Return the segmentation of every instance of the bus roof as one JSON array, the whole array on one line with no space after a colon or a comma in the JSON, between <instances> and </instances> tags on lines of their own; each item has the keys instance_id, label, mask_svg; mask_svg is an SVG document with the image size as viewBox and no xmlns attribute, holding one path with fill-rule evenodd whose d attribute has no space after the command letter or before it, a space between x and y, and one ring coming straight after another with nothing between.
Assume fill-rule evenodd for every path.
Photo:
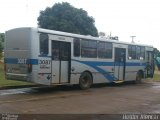
<instances>
[{"instance_id":1,"label":"bus roof","mask_svg":"<svg viewBox=\"0 0 160 120\"><path fill-rule=\"evenodd\" d=\"M153 49L153 46L149 45L142 44L136 43L125 42L123 41L114 40L103 38L94 37L89 35L83 35L71 33L64 32L52 30L40 28L36 28L38 29L38 32L47 33L51 34L64 36L69 37L73 37L85 39L90 39L95 40L106 41L110 42L123 44L136 45L144 46L148 47L152 47Z\"/></svg>"},{"instance_id":2,"label":"bus roof","mask_svg":"<svg viewBox=\"0 0 160 120\"><path fill-rule=\"evenodd\" d=\"M71 33L59 31L46 29L40 28L26 27L22 27L20 28L14 28L17 29L31 29L37 31L41 33L46 33L56 35L64 36L68 37L72 37L84 39L89 39L101 41L105 41L109 42L122 44L133 45L142 46L154 48L153 47L152 45L148 45L136 43L127 42L115 40L113 40L105 38L94 37L89 35L83 35ZM15 29L10 29L13 30ZM6 32L8 32L7 30Z\"/></svg>"}]
</instances>

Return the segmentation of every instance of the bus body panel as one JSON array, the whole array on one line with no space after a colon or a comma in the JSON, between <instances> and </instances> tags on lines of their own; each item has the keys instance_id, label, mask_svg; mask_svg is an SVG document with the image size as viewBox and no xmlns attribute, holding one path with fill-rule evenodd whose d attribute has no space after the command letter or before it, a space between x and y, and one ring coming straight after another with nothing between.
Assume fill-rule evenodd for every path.
<instances>
[{"instance_id":1,"label":"bus body panel","mask_svg":"<svg viewBox=\"0 0 160 120\"><path fill-rule=\"evenodd\" d=\"M79 78L82 73L86 71L90 72L91 74L92 72L93 82L94 83L104 83L111 82L113 81L112 77L113 79L112 75L113 76L112 74L114 74L110 71L112 70L112 66L101 66L106 63L108 62L89 61L86 61L72 60L71 68L72 72L71 71L72 76L72 80L71 80L72 82L77 84L78 82L79 84Z\"/></svg>"},{"instance_id":2,"label":"bus body panel","mask_svg":"<svg viewBox=\"0 0 160 120\"><path fill-rule=\"evenodd\" d=\"M37 83L41 84L50 85L51 83L52 76L51 71L52 67L51 69L51 58L49 57L39 57L38 59L38 63L37 67L38 66L37 73L38 79L36 80L40 82Z\"/></svg>"},{"instance_id":3,"label":"bus body panel","mask_svg":"<svg viewBox=\"0 0 160 120\"><path fill-rule=\"evenodd\" d=\"M92 75L93 83L105 83L112 82L117 80L121 80L126 81L136 80L136 76L139 70L144 73L144 78L150 76L154 74L153 68L146 69L146 66L153 66L152 55L153 47L149 46L142 45L130 43L127 43L99 38L88 36L79 35L68 33L56 31L48 30L37 28L17 28L19 29L14 29L6 32L5 55L5 63L6 69L5 73L7 79L20 80L28 81L40 84L48 85L61 84L79 84L79 78L83 72L88 72ZM101 58L89 58L81 56L75 57L74 54L74 38L80 38L80 40L94 40L98 41L103 41L112 43L112 57L107 59ZM145 46L145 58L137 60L133 60L129 58L128 54L128 45L137 46ZM47 54L42 53L41 46L42 48L40 36L42 35L42 39L46 35L48 39L48 50ZM54 48L58 48L58 58L56 58L56 52L54 52ZM55 47L58 45L60 47ZM82 52L80 49L80 54Z\"/></svg>"},{"instance_id":4,"label":"bus body panel","mask_svg":"<svg viewBox=\"0 0 160 120\"><path fill-rule=\"evenodd\" d=\"M30 81L30 77L28 71L28 66L30 55L31 50L30 49L30 43L31 37L30 33L30 28L22 29L24 28L18 28L6 32L5 35L5 51L4 55L5 59L4 59L6 66L6 78L9 79L13 79Z\"/></svg>"}]
</instances>

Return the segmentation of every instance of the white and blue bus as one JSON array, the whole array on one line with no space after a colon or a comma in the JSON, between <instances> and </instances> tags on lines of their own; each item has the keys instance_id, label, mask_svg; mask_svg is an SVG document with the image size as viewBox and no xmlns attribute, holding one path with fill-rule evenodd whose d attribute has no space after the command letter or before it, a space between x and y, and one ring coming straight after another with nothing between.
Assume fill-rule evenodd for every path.
<instances>
[{"instance_id":1,"label":"white and blue bus","mask_svg":"<svg viewBox=\"0 0 160 120\"><path fill-rule=\"evenodd\" d=\"M69 33L57 31L38 28L31 28L27 27L25 28L18 28L6 31L5 35L5 52L4 50L5 71L6 79L21 80L41 84L48 85L79 84L82 89L90 88L91 85L95 83L106 83L113 82L118 83L126 81L133 81L140 82L142 78L153 77L154 71L153 48L154 47L140 44L123 42L107 39L89 36L87 36Z\"/></svg>"}]
</instances>

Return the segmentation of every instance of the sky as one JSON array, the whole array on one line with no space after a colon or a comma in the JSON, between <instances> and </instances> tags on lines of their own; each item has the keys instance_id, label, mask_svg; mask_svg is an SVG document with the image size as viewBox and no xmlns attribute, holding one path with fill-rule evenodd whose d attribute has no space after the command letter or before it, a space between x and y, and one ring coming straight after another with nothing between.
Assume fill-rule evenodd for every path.
<instances>
[{"instance_id":1,"label":"sky","mask_svg":"<svg viewBox=\"0 0 160 120\"><path fill-rule=\"evenodd\" d=\"M52 7L55 3L60 2L68 2L72 5L77 8L81 8L87 11L89 16L92 16L95 20L95 25L97 28L99 32L104 32L108 35L112 34L112 36L118 36L120 41L132 42L131 41L131 36L137 36L134 38L134 42L139 43L150 45L154 46L160 50L160 0L0 0L0 31L1 33L7 31L7 30L19 27L37 27L37 17L38 17L41 10L45 10L46 7Z\"/></svg>"}]
</instances>

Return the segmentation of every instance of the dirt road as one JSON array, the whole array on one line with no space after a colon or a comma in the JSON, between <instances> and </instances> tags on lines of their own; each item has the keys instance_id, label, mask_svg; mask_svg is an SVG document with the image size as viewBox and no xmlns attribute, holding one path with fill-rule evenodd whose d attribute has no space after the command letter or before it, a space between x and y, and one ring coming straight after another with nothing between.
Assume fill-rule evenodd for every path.
<instances>
[{"instance_id":1,"label":"dirt road","mask_svg":"<svg viewBox=\"0 0 160 120\"><path fill-rule=\"evenodd\" d=\"M88 90L80 90L75 87L69 87L65 86L65 87L50 88L46 87L36 88L14 89L10 90L0 90L0 113L33 113L38 114L36 113L55 114L67 114L72 113L77 114L81 113L82 114L106 114L112 113L110 114L125 113L160 113L160 83L149 82L145 82L141 84L135 84L111 85L101 85L95 86Z\"/></svg>"}]
</instances>

